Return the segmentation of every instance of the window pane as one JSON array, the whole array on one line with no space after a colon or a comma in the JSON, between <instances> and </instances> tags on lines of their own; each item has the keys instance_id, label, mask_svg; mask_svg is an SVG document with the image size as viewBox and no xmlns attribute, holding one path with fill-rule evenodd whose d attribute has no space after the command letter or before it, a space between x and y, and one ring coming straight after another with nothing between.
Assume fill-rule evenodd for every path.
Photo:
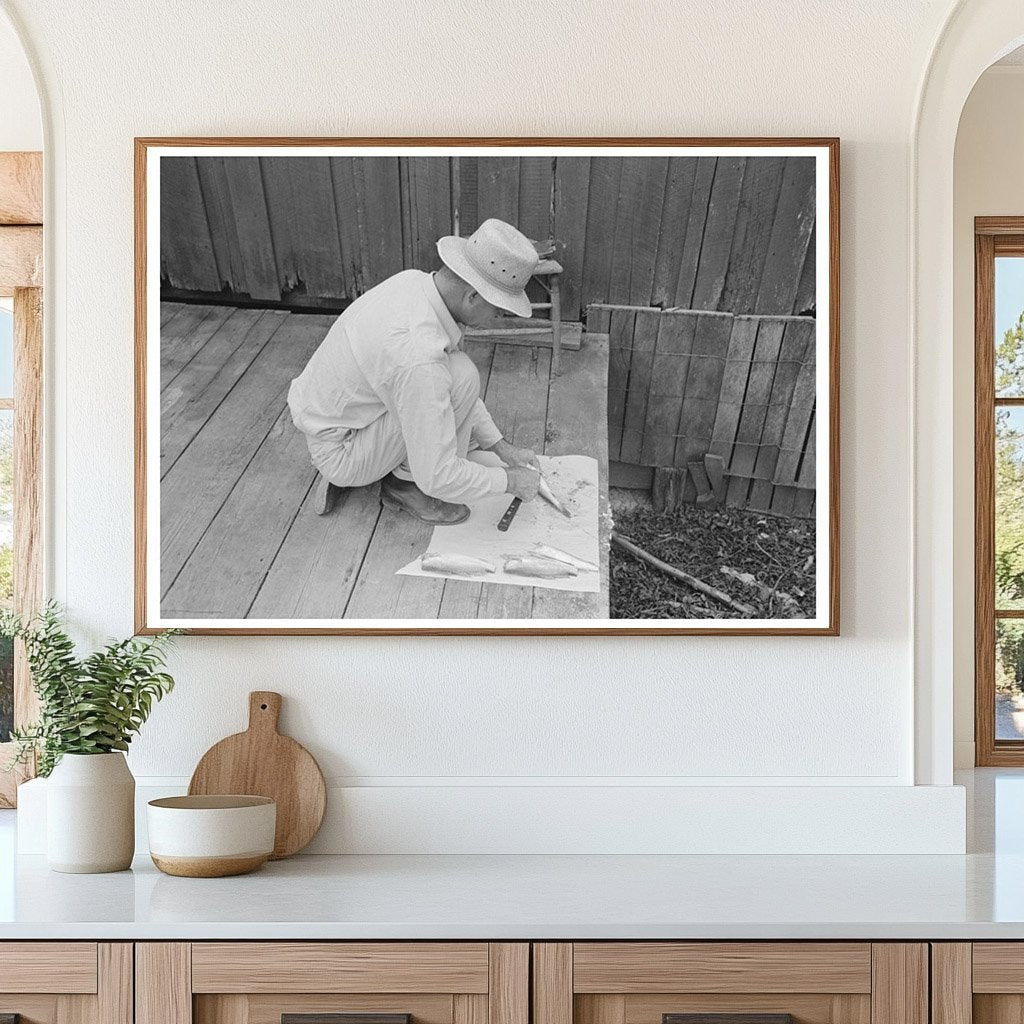
<instances>
[{"instance_id":1,"label":"window pane","mask_svg":"<svg viewBox=\"0 0 1024 1024\"><path fill-rule=\"evenodd\" d=\"M13 598L13 414L10 410L0 410L0 606L9 607ZM13 647L12 642L0 639L0 742L7 741L13 722Z\"/></svg>"},{"instance_id":2,"label":"window pane","mask_svg":"<svg viewBox=\"0 0 1024 1024\"><path fill-rule=\"evenodd\" d=\"M1024 623L1019 620L996 620L996 710L996 740L1024 740Z\"/></svg>"},{"instance_id":3,"label":"window pane","mask_svg":"<svg viewBox=\"0 0 1024 1024\"><path fill-rule=\"evenodd\" d=\"M0 397L9 398L13 397L13 314L10 309L0 306Z\"/></svg>"},{"instance_id":4,"label":"window pane","mask_svg":"<svg viewBox=\"0 0 1024 1024\"><path fill-rule=\"evenodd\" d=\"M1024 407L996 408L995 439L995 608L1004 610L1024 608Z\"/></svg>"},{"instance_id":5,"label":"window pane","mask_svg":"<svg viewBox=\"0 0 1024 1024\"><path fill-rule=\"evenodd\" d=\"M997 397L1024 397L1024 257L997 257L995 261L995 384Z\"/></svg>"}]
</instances>

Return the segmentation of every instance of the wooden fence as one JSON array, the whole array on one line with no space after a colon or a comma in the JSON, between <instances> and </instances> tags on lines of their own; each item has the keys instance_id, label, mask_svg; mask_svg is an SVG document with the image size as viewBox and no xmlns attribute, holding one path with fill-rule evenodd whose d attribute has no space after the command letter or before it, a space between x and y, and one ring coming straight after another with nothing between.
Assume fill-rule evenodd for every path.
<instances>
[{"instance_id":1,"label":"wooden fence","mask_svg":"<svg viewBox=\"0 0 1024 1024\"><path fill-rule=\"evenodd\" d=\"M783 315L813 311L815 304L815 163L813 157L714 157L264 157L166 157L161 160L161 263L165 295L218 296L291 305L342 305L402 268L437 266L435 243L442 234L470 234L483 218L495 216L514 223L533 239L553 237L562 245L564 320L580 320L588 304L599 302Z\"/></svg>"},{"instance_id":2,"label":"wooden fence","mask_svg":"<svg viewBox=\"0 0 1024 1024\"><path fill-rule=\"evenodd\" d=\"M706 312L619 309L594 306L588 318L588 329L610 333L609 391L609 461L652 467L687 467L709 455L722 457L726 475L724 501L730 505L797 515L812 515L815 503L816 321L812 318ZM682 500L692 500L697 496L694 481L688 478Z\"/></svg>"}]
</instances>

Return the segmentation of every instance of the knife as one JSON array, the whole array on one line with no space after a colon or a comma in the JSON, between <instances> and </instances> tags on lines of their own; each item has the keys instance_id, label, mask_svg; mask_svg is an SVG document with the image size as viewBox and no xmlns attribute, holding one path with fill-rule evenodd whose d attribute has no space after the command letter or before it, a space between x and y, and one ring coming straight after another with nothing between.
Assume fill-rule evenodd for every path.
<instances>
[{"instance_id":1,"label":"knife","mask_svg":"<svg viewBox=\"0 0 1024 1024\"><path fill-rule=\"evenodd\" d=\"M497 525L497 529L502 532L506 532L508 529L519 508L523 500L515 496Z\"/></svg>"}]
</instances>

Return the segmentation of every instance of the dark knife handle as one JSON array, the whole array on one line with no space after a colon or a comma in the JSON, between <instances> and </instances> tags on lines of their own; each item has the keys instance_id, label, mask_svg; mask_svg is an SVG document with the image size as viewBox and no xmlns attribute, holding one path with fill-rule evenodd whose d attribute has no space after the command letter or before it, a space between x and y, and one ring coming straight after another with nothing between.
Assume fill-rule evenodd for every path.
<instances>
[{"instance_id":1,"label":"dark knife handle","mask_svg":"<svg viewBox=\"0 0 1024 1024\"><path fill-rule=\"evenodd\" d=\"M502 532L506 532L510 525L522 502L521 498L514 497L508 508L497 525L497 529Z\"/></svg>"},{"instance_id":2,"label":"dark knife handle","mask_svg":"<svg viewBox=\"0 0 1024 1024\"><path fill-rule=\"evenodd\" d=\"M347 1013L285 1013L281 1015L281 1024L411 1024L412 1015L408 1013L376 1013L351 1012Z\"/></svg>"},{"instance_id":3,"label":"dark knife handle","mask_svg":"<svg viewBox=\"0 0 1024 1024\"><path fill-rule=\"evenodd\" d=\"M19 1013L0 1013L0 1024L20 1024L21 1016Z\"/></svg>"}]
</instances>

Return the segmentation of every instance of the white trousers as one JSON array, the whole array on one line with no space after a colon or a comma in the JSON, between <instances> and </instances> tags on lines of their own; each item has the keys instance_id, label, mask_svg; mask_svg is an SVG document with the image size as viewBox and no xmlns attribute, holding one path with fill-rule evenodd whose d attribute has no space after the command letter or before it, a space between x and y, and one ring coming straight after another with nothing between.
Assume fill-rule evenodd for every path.
<instances>
[{"instance_id":1,"label":"white trousers","mask_svg":"<svg viewBox=\"0 0 1024 1024\"><path fill-rule=\"evenodd\" d=\"M350 431L343 439L328 442L307 435L307 443L313 465L330 482L341 487L356 487L370 484L393 472L401 478L411 480L412 476L408 469L406 446L397 417L387 412L366 426ZM475 410L480 394L480 376L475 364L464 352L456 351L448 355L449 368L453 382L451 396L456 424L456 441L458 457L465 458L470 449L476 419Z\"/></svg>"}]
</instances>

